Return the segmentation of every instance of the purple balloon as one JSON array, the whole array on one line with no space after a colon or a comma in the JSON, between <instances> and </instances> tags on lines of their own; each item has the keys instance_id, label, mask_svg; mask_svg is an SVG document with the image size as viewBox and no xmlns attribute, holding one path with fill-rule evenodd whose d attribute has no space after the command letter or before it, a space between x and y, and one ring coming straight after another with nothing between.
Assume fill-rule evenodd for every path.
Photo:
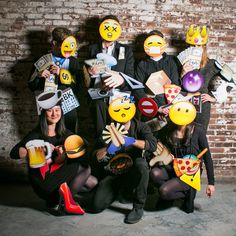
<instances>
[{"instance_id":1,"label":"purple balloon","mask_svg":"<svg viewBox=\"0 0 236 236\"><path fill-rule=\"evenodd\" d=\"M204 82L204 78L202 74L197 70L193 70L185 74L182 80L182 84L184 89L189 92L196 92L200 89Z\"/></svg>"}]
</instances>

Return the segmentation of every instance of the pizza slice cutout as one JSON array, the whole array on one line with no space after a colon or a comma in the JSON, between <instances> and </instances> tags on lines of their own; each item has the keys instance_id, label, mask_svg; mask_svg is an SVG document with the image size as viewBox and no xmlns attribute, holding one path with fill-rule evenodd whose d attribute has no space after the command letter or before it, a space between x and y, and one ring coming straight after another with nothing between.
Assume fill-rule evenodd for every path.
<instances>
[{"instance_id":1,"label":"pizza slice cutout","mask_svg":"<svg viewBox=\"0 0 236 236\"><path fill-rule=\"evenodd\" d=\"M186 159L180 158L176 158L174 161L174 169L176 173L177 177L179 177L183 175L184 174L188 175L192 175L192 174L196 173L199 168L200 160Z\"/></svg>"},{"instance_id":2,"label":"pizza slice cutout","mask_svg":"<svg viewBox=\"0 0 236 236\"><path fill-rule=\"evenodd\" d=\"M165 85L164 86L164 90L165 96L167 100L167 103L170 104L176 97L180 92L181 91L181 87L178 86L173 84L167 84Z\"/></svg>"}]
</instances>

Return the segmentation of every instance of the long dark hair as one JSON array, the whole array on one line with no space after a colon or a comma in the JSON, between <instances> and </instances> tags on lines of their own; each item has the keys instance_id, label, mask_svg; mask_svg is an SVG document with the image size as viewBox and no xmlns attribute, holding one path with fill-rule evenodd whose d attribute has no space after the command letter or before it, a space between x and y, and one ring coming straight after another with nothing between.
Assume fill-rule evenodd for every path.
<instances>
[{"instance_id":1,"label":"long dark hair","mask_svg":"<svg viewBox=\"0 0 236 236\"><path fill-rule=\"evenodd\" d=\"M163 127L160 131L159 136L161 140L169 146L172 147L177 147L178 141L177 133L178 127L179 126L170 121L168 121L167 125ZM191 123L187 125L186 124L186 128L184 136L182 142L182 144L186 147L190 144L192 135L192 132L195 125L194 122Z\"/></svg>"},{"instance_id":2,"label":"long dark hair","mask_svg":"<svg viewBox=\"0 0 236 236\"><path fill-rule=\"evenodd\" d=\"M48 137L48 123L46 117L46 110L42 110L40 115L39 118L39 127L44 137ZM57 136L61 136L60 137L65 135L66 131L66 129L64 121L64 116L62 110L61 112L61 118L56 125L56 129L55 131Z\"/></svg>"}]
</instances>

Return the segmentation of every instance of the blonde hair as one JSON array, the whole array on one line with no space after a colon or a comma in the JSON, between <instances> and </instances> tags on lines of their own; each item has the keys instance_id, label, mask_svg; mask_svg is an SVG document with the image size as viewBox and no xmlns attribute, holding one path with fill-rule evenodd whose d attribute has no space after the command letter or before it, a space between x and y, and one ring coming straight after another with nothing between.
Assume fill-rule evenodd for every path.
<instances>
[{"instance_id":1,"label":"blonde hair","mask_svg":"<svg viewBox=\"0 0 236 236\"><path fill-rule=\"evenodd\" d=\"M202 49L203 48L202 58L201 59L200 68L204 68L208 62L209 59L207 53L207 49L206 45L203 45Z\"/></svg>"}]
</instances>

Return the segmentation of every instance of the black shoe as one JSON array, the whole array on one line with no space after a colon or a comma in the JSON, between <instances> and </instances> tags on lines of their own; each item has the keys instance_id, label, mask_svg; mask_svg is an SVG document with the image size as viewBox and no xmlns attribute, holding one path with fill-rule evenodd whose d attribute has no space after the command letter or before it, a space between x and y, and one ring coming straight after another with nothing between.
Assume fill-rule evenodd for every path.
<instances>
[{"instance_id":1,"label":"black shoe","mask_svg":"<svg viewBox=\"0 0 236 236\"><path fill-rule=\"evenodd\" d=\"M141 220L142 217L144 212L143 213L143 209L133 208L131 212L125 217L124 222L128 224L132 224L136 223Z\"/></svg>"}]
</instances>

